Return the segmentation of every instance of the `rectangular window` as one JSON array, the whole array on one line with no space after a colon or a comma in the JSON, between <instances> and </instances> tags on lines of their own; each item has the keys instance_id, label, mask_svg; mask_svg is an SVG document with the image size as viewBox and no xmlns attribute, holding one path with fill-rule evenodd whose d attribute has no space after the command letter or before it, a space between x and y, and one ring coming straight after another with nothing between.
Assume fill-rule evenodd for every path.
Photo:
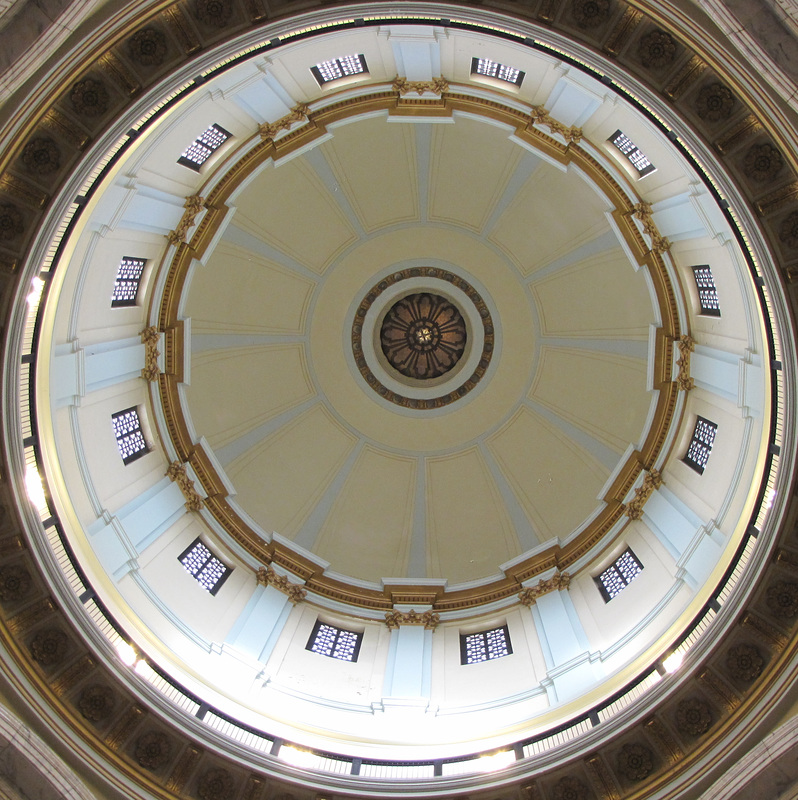
<instances>
[{"instance_id":1,"label":"rectangular window","mask_svg":"<svg viewBox=\"0 0 798 800\"><path fill-rule=\"evenodd\" d=\"M141 428L139 417L136 406L131 408L112 414L112 424L119 451L125 466L148 452L148 447Z\"/></svg>"},{"instance_id":2,"label":"rectangular window","mask_svg":"<svg viewBox=\"0 0 798 800\"><path fill-rule=\"evenodd\" d=\"M700 314L710 316L720 317L719 300L713 276L709 265L692 266L699 297L700 309Z\"/></svg>"},{"instance_id":3,"label":"rectangular window","mask_svg":"<svg viewBox=\"0 0 798 800\"><path fill-rule=\"evenodd\" d=\"M631 550L627 548L616 561L596 578L594 579L606 603L614 598L636 577L641 573L643 566Z\"/></svg>"},{"instance_id":4,"label":"rectangular window","mask_svg":"<svg viewBox=\"0 0 798 800\"><path fill-rule=\"evenodd\" d=\"M512 650L507 625L497 628L471 634L460 634L461 664L471 664L491 660L512 654Z\"/></svg>"},{"instance_id":5,"label":"rectangular window","mask_svg":"<svg viewBox=\"0 0 798 800\"><path fill-rule=\"evenodd\" d=\"M335 80L346 77L367 72L367 67L364 56L360 55L349 55L327 61L321 62L311 67L311 71L320 86Z\"/></svg>"},{"instance_id":6,"label":"rectangular window","mask_svg":"<svg viewBox=\"0 0 798 800\"><path fill-rule=\"evenodd\" d=\"M187 572L195 578L202 588L212 595L216 594L232 571L232 569L216 558L198 537L178 558L180 562Z\"/></svg>"},{"instance_id":7,"label":"rectangular window","mask_svg":"<svg viewBox=\"0 0 798 800\"><path fill-rule=\"evenodd\" d=\"M306 649L319 654L341 660L352 662L357 661L363 634L335 627L317 620L307 645Z\"/></svg>"},{"instance_id":8,"label":"rectangular window","mask_svg":"<svg viewBox=\"0 0 798 800\"><path fill-rule=\"evenodd\" d=\"M137 297L142 276L147 260L139 258L124 256L119 265L112 295L112 307L118 307L135 306L137 302Z\"/></svg>"},{"instance_id":9,"label":"rectangular window","mask_svg":"<svg viewBox=\"0 0 798 800\"><path fill-rule=\"evenodd\" d=\"M640 177L649 174L656 170L649 160L635 144L620 130L616 130L616 132L607 140L618 149L636 169Z\"/></svg>"},{"instance_id":10,"label":"rectangular window","mask_svg":"<svg viewBox=\"0 0 798 800\"><path fill-rule=\"evenodd\" d=\"M686 454L683 460L686 464L700 474L704 472L713 446L717 428L716 424L702 417L698 416L692 438Z\"/></svg>"},{"instance_id":11,"label":"rectangular window","mask_svg":"<svg viewBox=\"0 0 798 800\"><path fill-rule=\"evenodd\" d=\"M217 124L213 124L202 133L182 154L177 163L198 171L202 165L232 134L227 131Z\"/></svg>"},{"instance_id":12,"label":"rectangular window","mask_svg":"<svg viewBox=\"0 0 798 800\"><path fill-rule=\"evenodd\" d=\"M489 77L495 78L515 85L520 86L525 76L524 72L512 67L498 63L489 59L473 57L471 65L471 74L483 75Z\"/></svg>"}]
</instances>

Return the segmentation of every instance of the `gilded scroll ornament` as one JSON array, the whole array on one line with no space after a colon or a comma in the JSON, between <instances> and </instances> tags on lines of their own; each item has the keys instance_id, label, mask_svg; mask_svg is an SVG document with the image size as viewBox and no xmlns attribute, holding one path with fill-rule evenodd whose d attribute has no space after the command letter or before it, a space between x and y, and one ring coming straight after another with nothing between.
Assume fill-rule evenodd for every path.
<instances>
[{"instance_id":1,"label":"gilded scroll ornament","mask_svg":"<svg viewBox=\"0 0 798 800\"><path fill-rule=\"evenodd\" d=\"M662 253L669 250L671 246L670 241L666 238L661 236L654 223L652 206L648 203L643 201L637 204L632 207L632 213L636 219L642 223L644 233L650 237L651 241L650 247L652 252L658 253Z\"/></svg>"},{"instance_id":2,"label":"gilded scroll ornament","mask_svg":"<svg viewBox=\"0 0 798 800\"><path fill-rule=\"evenodd\" d=\"M440 621L440 615L436 612L429 610L420 614L414 610L407 612L401 612L394 610L385 613L385 623L388 628L392 630L398 629L402 625L423 625L425 629L431 630L435 630Z\"/></svg>"},{"instance_id":3,"label":"gilded scroll ornament","mask_svg":"<svg viewBox=\"0 0 798 800\"><path fill-rule=\"evenodd\" d=\"M302 122L309 119L310 109L308 105L300 103L292 108L290 113L272 123L264 123L259 126L259 132L263 141L274 140L280 132L290 130L293 124L298 122Z\"/></svg>"},{"instance_id":4,"label":"gilded scroll ornament","mask_svg":"<svg viewBox=\"0 0 798 800\"><path fill-rule=\"evenodd\" d=\"M549 579L539 581L537 586L524 588L518 593L519 601L522 605L531 606L540 597L553 591L557 591L569 588L571 576L568 572L558 572Z\"/></svg>"},{"instance_id":5,"label":"gilded scroll ornament","mask_svg":"<svg viewBox=\"0 0 798 800\"><path fill-rule=\"evenodd\" d=\"M146 380L152 382L157 381L160 371L158 364L158 359L160 354L157 346L160 339L160 334L156 326L150 326L141 331L141 339L145 346L145 365L141 372L141 376Z\"/></svg>"},{"instance_id":6,"label":"gilded scroll ornament","mask_svg":"<svg viewBox=\"0 0 798 800\"><path fill-rule=\"evenodd\" d=\"M655 469L651 469L645 473L642 485L635 489L635 496L626 506L625 515L632 520L636 520L642 518L643 507L653 492L662 485L662 480L661 473Z\"/></svg>"},{"instance_id":7,"label":"gilded scroll ornament","mask_svg":"<svg viewBox=\"0 0 798 800\"><path fill-rule=\"evenodd\" d=\"M170 232L167 236L169 243L176 246L186 241L186 235L188 231L194 224L196 216L203 208L204 199L198 195L194 195L186 198L184 206L185 211L176 229Z\"/></svg>"},{"instance_id":8,"label":"gilded scroll ornament","mask_svg":"<svg viewBox=\"0 0 798 800\"><path fill-rule=\"evenodd\" d=\"M559 134L568 142L579 143L583 134L581 128L574 126L567 126L551 117L548 112L544 107L540 106L533 106L531 112L531 120L533 124L540 125L546 125L552 133Z\"/></svg>"},{"instance_id":9,"label":"gilded scroll ornament","mask_svg":"<svg viewBox=\"0 0 798 800\"><path fill-rule=\"evenodd\" d=\"M695 346L695 342L689 335L682 335L678 341L677 345L681 356L676 361L679 371L676 380L677 385L680 390L689 391L694 387L694 381L690 376L690 353L694 351Z\"/></svg>"},{"instance_id":10,"label":"gilded scroll ornament","mask_svg":"<svg viewBox=\"0 0 798 800\"><path fill-rule=\"evenodd\" d=\"M176 461L171 463L168 468L166 474L170 479L176 483L181 490L186 500L185 506L188 511L200 511L203 506L203 500L194 487L194 481L188 476L185 464Z\"/></svg>"},{"instance_id":11,"label":"gilded scroll ornament","mask_svg":"<svg viewBox=\"0 0 798 800\"><path fill-rule=\"evenodd\" d=\"M301 602L306 598L307 592L301 585L297 584L291 583L286 576L280 575L276 572L272 566L258 568L257 577L258 584L266 586L273 586L287 595L290 601L294 604Z\"/></svg>"},{"instance_id":12,"label":"gilded scroll ornament","mask_svg":"<svg viewBox=\"0 0 798 800\"><path fill-rule=\"evenodd\" d=\"M397 76L393 82L392 86L393 90L403 96L409 93L416 92L419 96L425 93L432 93L440 96L449 90L449 83L445 78L441 77L434 78L430 81L408 81L406 78Z\"/></svg>"}]
</instances>

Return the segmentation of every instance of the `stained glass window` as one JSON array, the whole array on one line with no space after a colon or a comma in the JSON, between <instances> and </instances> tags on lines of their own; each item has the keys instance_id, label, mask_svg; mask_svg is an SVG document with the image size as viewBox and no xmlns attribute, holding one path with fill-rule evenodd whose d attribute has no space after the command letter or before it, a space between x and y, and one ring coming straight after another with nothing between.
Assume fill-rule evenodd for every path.
<instances>
[{"instance_id":1,"label":"stained glass window","mask_svg":"<svg viewBox=\"0 0 798 800\"><path fill-rule=\"evenodd\" d=\"M699 416L697 420L691 441L683 461L698 473L702 475L705 469L713 446L718 425Z\"/></svg>"},{"instance_id":2,"label":"stained glass window","mask_svg":"<svg viewBox=\"0 0 798 800\"><path fill-rule=\"evenodd\" d=\"M321 62L310 68L312 73L320 85L345 77L368 72L364 56L362 55L349 55L326 61Z\"/></svg>"},{"instance_id":3,"label":"stained glass window","mask_svg":"<svg viewBox=\"0 0 798 800\"><path fill-rule=\"evenodd\" d=\"M719 300L712 272L708 265L692 266L699 297L700 311L702 315L721 317L719 306Z\"/></svg>"},{"instance_id":4,"label":"stained glass window","mask_svg":"<svg viewBox=\"0 0 798 800\"><path fill-rule=\"evenodd\" d=\"M317 621L307 645L306 649L322 655L346 661L355 662L358 656L363 634L339 628L332 625Z\"/></svg>"},{"instance_id":5,"label":"stained glass window","mask_svg":"<svg viewBox=\"0 0 798 800\"><path fill-rule=\"evenodd\" d=\"M112 425L118 448L123 461L126 465L148 452L148 447L142 430L136 406L131 408L112 414Z\"/></svg>"},{"instance_id":6,"label":"stained glass window","mask_svg":"<svg viewBox=\"0 0 798 800\"><path fill-rule=\"evenodd\" d=\"M146 263L146 259L124 256L121 261L118 268L112 295L112 307L135 306L141 280Z\"/></svg>"},{"instance_id":7,"label":"stained glass window","mask_svg":"<svg viewBox=\"0 0 798 800\"><path fill-rule=\"evenodd\" d=\"M232 570L215 556L198 537L179 557L180 562L189 574L193 576L201 586L212 595L216 594Z\"/></svg>"},{"instance_id":8,"label":"stained glass window","mask_svg":"<svg viewBox=\"0 0 798 800\"><path fill-rule=\"evenodd\" d=\"M525 73L517 68L512 67L484 58L473 57L471 67L471 74L476 74L494 78L519 86L520 86L523 80Z\"/></svg>"},{"instance_id":9,"label":"stained glass window","mask_svg":"<svg viewBox=\"0 0 798 800\"><path fill-rule=\"evenodd\" d=\"M507 625L481 632L470 634L461 634L460 638L461 656L461 664L471 664L491 660L512 654L512 650Z\"/></svg>"},{"instance_id":10,"label":"stained glass window","mask_svg":"<svg viewBox=\"0 0 798 800\"><path fill-rule=\"evenodd\" d=\"M232 135L217 124L213 124L208 128L188 146L177 162L198 172L203 163Z\"/></svg>"},{"instance_id":11,"label":"stained glass window","mask_svg":"<svg viewBox=\"0 0 798 800\"><path fill-rule=\"evenodd\" d=\"M643 566L631 550L627 548L616 561L595 579L600 591L606 602L617 596L642 570Z\"/></svg>"},{"instance_id":12,"label":"stained glass window","mask_svg":"<svg viewBox=\"0 0 798 800\"><path fill-rule=\"evenodd\" d=\"M616 132L607 140L616 147L630 162L635 168L641 177L655 171L655 167L636 145L620 130L616 130Z\"/></svg>"}]
</instances>

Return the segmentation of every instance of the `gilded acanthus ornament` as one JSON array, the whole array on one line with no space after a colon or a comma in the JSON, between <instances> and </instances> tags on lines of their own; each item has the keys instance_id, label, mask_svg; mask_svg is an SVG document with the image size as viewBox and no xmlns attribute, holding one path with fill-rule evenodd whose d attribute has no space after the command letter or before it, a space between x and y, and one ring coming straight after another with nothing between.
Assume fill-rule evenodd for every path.
<instances>
[{"instance_id":1,"label":"gilded acanthus ornament","mask_svg":"<svg viewBox=\"0 0 798 800\"><path fill-rule=\"evenodd\" d=\"M408 81L406 78L397 76L393 82L392 88L402 96L415 91L419 96L427 92L435 94L440 96L449 90L449 83L445 78L441 77L434 78L430 81Z\"/></svg>"},{"instance_id":2,"label":"gilded acanthus ornament","mask_svg":"<svg viewBox=\"0 0 798 800\"><path fill-rule=\"evenodd\" d=\"M581 139L583 134L581 128L574 126L566 126L560 122L552 118L543 106L533 106L531 113L531 120L534 125L547 125L552 133L559 134L568 142L578 143Z\"/></svg>"},{"instance_id":3,"label":"gilded acanthus ornament","mask_svg":"<svg viewBox=\"0 0 798 800\"><path fill-rule=\"evenodd\" d=\"M397 629L402 625L422 625L429 630L435 630L440 621L440 615L436 612L429 610L420 614L414 610L407 612L401 612L393 610L385 613L385 623L388 628L392 630Z\"/></svg>"},{"instance_id":4,"label":"gilded acanthus ornament","mask_svg":"<svg viewBox=\"0 0 798 800\"><path fill-rule=\"evenodd\" d=\"M522 605L531 606L540 597L553 591L557 591L569 588L571 576L568 572L558 572L549 579L539 581L537 586L524 588L518 593L519 601Z\"/></svg>"},{"instance_id":5,"label":"gilded acanthus ornament","mask_svg":"<svg viewBox=\"0 0 798 800\"><path fill-rule=\"evenodd\" d=\"M166 474L170 479L176 483L181 490L186 500L185 506L188 511L200 511L203 506L203 499L197 492L194 487L194 481L188 476L185 464L176 461L171 463L168 468Z\"/></svg>"},{"instance_id":6,"label":"gilded acanthus ornament","mask_svg":"<svg viewBox=\"0 0 798 800\"><path fill-rule=\"evenodd\" d=\"M642 223L644 232L651 238L651 252L661 253L669 250L671 246L670 240L660 235L653 220L653 213L652 206L648 203L643 201L637 204L632 207L632 214Z\"/></svg>"},{"instance_id":7,"label":"gilded acanthus ornament","mask_svg":"<svg viewBox=\"0 0 798 800\"><path fill-rule=\"evenodd\" d=\"M695 341L688 335L682 335L677 343L680 355L676 362L679 370L676 380L677 385L680 390L689 391L694 387L694 380L689 376L690 368L690 353L694 351L695 345Z\"/></svg>"},{"instance_id":8,"label":"gilded acanthus ornament","mask_svg":"<svg viewBox=\"0 0 798 800\"><path fill-rule=\"evenodd\" d=\"M289 130L294 123L301 122L309 119L310 109L308 105L300 103L291 109L290 113L272 123L264 123L259 126L259 132L262 140L273 140L280 132Z\"/></svg>"},{"instance_id":9,"label":"gilded acanthus ornament","mask_svg":"<svg viewBox=\"0 0 798 800\"><path fill-rule=\"evenodd\" d=\"M194 195L186 198L184 206L185 211L176 229L170 232L167 236L169 243L176 246L186 241L186 235L188 231L194 224L195 219L197 215L203 208L204 199L198 195Z\"/></svg>"},{"instance_id":10,"label":"gilded acanthus ornament","mask_svg":"<svg viewBox=\"0 0 798 800\"><path fill-rule=\"evenodd\" d=\"M635 497L627 504L625 513L628 518L632 520L636 520L642 518L643 507L653 492L662 485L662 477L660 472L654 468L645 473L642 485L635 489Z\"/></svg>"},{"instance_id":11,"label":"gilded acanthus ornament","mask_svg":"<svg viewBox=\"0 0 798 800\"><path fill-rule=\"evenodd\" d=\"M157 347L160 339L160 334L156 326L149 326L140 332L141 339L145 346L145 365L141 372L141 376L146 380L152 382L157 381L160 371L158 364L159 351Z\"/></svg>"},{"instance_id":12,"label":"gilded acanthus ornament","mask_svg":"<svg viewBox=\"0 0 798 800\"><path fill-rule=\"evenodd\" d=\"M291 583L286 576L280 575L276 572L272 566L258 568L257 577L258 584L266 586L273 586L280 591L285 593L293 604L297 604L305 599L307 594L306 590L301 585Z\"/></svg>"}]
</instances>

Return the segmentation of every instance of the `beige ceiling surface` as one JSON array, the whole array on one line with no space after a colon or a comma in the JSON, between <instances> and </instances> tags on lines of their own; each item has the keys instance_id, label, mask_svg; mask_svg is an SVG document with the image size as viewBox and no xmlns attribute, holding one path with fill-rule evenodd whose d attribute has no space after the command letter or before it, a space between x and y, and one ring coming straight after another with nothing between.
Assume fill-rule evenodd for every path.
<instances>
[{"instance_id":1,"label":"beige ceiling surface","mask_svg":"<svg viewBox=\"0 0 798 800\"><path fill-rule=\"evenodd\" d=\"M598 495L629 446L642 442L654 394L646 389L649 327L657 318L643 269L632 267L606 219L611 207L578 172L555 166L511 141L506 129L464 116L443 123L390 121L374 115L334 127L331 139L279 165L267 164L232 201L233 218L205 265L194 265L184 311L191 320L191 381L184 397L197 436L205 436L235 488L233 500L269 535L274 531L329 562L333 571L372 582L391 577L444 578L452 585L497 575L500 565L552 539L565 539L603 507ZM398 407L377 396L356 369L351 351L351 327L356 307L377 280L399 269L424 265L449 269L474 285L488 304L496 327L496 349L487 374L469 395L441 409L420 411Z\"/></svg>"}]
</instances>

